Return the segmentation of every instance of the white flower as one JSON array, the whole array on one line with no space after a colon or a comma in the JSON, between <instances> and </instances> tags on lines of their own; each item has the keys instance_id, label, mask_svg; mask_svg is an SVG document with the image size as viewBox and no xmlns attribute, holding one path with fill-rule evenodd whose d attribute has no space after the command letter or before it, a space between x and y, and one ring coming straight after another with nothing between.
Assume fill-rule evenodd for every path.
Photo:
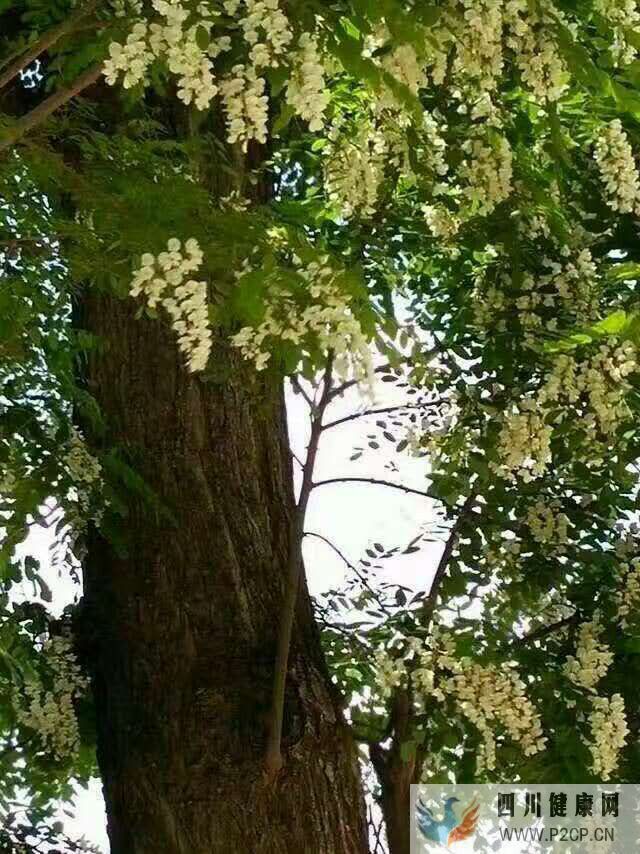
<instances>
[{"instance_id":1,"label":"white flower","mask_svg":"<svg viewBox=\"0 0 640 854\"><path fill-rule=\"evenodd\" d=\"M263 144L267 141L268 99L265 93L266 87L265 79L256 75L255 68L237 64L232 70L232 74L221 83L220 89L225 109L228 132L227 138L230 143L240 142L245 150L249 141L253 139Z\"/></svg>"},{"instance_id":2,"label":"white flower","mask_svg":"<svg viewBox=\"0 0 640 854\"><path fill-rule=\"evenodd\" d=\"M211 350L212 338L208 313L207 286L205 282L193 280L189 275L199 269L203 262L203 254L196 239L191 237L183 246L177 238L171 238L167 244L167 252L160 253L157 258L146 252L141 259L142 266L134 272L130 290L130 296L144 296L150 309L156 308L160 303L171 319L172 327L177 334L179 348L186 357L190 372L201 371L206 367Z\"/></svg>"},{"instance_id":3,"label":"white flower","mask_svg":"<svg viewBox=\"0 0 640 854\"><path fill-rule=\"evenodd\" d=\"M634 61L637 57L638 52L636 48L627 38L627 31L637 31L640 25L640 11L635 0L595 0L594 7L606 20L612 28L614 37L612 52L616 63L623 64L628 64Z\"/></svg>"},{"instance_id":4,"label":"white flower","mask_svg":"<svg viewBox=\"0 0 640 854\"><path fill-rule=\"evenodd\" d=\"M336 275L332 269L317 262L312 262L306 266L298 265L298 272L307 283L310 304L302 309L280 288L274 286L263 320L256 328L245 327L232 338L234 345L240 349L244 357L254 362L257 370L265 369L270 357L269 339L290 341L299 347L303 354L308 353L307 344L309 340L324 352L332 351L334 355L334 370L341 379L355 378L368 394L372 394L374 373L372 357L368 343L361 326L344 295L337 286Z\"/></svg>"},{"instance_id":5,"label":"white flower","mask_svg":"<svg viewBox=\"0 0 640 854\"><path fill-rule=\"evenodd\" d=\"M602 627L595 618L590 622L583 623L578 630L578 638L576 656L568 656L564 669L565 673L574 684L590 692L594 692L597 685L606 674L614 658L614 654L605 643L600 642Z\"/></svg>"},{"instance_id":6,"label":"white flower","mask_svg":"<svg viewBox=\"0 0 640 854\"><path fill-rule=\"evenodd\" d=\"M470 141L470 155L460 168L459 174L465 183L462 188L462 195L467 201L470 214L488 215L512 193L512 151L507 139L501 136L497 144L491 145L479 138Z\"/></svg>"},{"instance_id":7,"label":"white flower","mask_svg":"<svg viewBox=\"0 0 640 854\"><path fill-rule=\"evenodd\" d=\"M324 127L324 114L329 102L329 94L325 84L324 73L324 68L319 54L316 40L307 33L303 33L300 37L292 74L288 81L286 93L287 101L301 118L309 123L309 130L318 131Z\"/></svg>"},{"instance_id":8,"label":"white flower","mask_svg":"<svg viewBox=\"0 0 640 854\"><path fill-rule=\"evenodd\" d=\"M51 751L56 759L61 760L76 754L79 747L79 731L73 703L87 691L88 683L77 662L73 649L72 639L68 636L56 636L48 639L42 647L42 656L47 676L46 685L34 677L29 677L25 683L23 693L14 695L14 703L19 723L35 731L44 745Z\"/></svg>"},{"instance_id":9,"label":"white flower","mask_svg":"<svg viewBox=\"0 0 640 854\"><path fill-rule=\"evenodd\" d=\"M592 711L589 717L591 739L589 745L592 756L592 764L591 769L595 775L606 781L610 780L613 773L617 767L620 753L624 747L629 733L624 701L620 694L614 694L611 698L595 697L592 704Z\"/></svg>"},{"instance_id":10,"label":"white flower","mask_svg":"<svg viewBox=\"0 0 640 854\"><path fill-rule=\"evenodd\" d=\"M615 211L622 213L640 212L640 176L628 137L619 119L615 119L601 130L596 143L594 154L607 195L607 204Z\"/></svg>"},{"instance_id":11,"label":"white flower","mask_svg":"<svg viewBox=\"0 0 640 854\"><path fill-rule=\"evenodd\" d=\"M331 132L332 146L325 163L325 185L328 198L338 206L343 217L350 218L357 213L365 217L374 214L377 205L379 191L383 181L388 150L384 135L372 122L363 120L353 132L341 133L339 127L334 127Z\"/></svg>"},{"instance_id":12,"label":"white flower","mask_svg":"<svg viewBox=\"0 0 640 854\"><path fill-rule=\"evenodd\" d=\"M265 67L277 66L281 58L285 53L293 38L293 33L285 13L280 9L279 0L244 0L245 11L239 22L246 41L250 46L250 59L254 70Z\"/></svg>"}]
</instances>

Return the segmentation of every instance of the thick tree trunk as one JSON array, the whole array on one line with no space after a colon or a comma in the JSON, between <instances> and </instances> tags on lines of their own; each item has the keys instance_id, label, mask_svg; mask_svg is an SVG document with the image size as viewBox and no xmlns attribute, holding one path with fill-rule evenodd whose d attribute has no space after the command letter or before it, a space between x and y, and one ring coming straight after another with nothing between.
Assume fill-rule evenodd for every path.
<instances>
[{"instance_id":1,"label":"thick tree trunk","mask_svg":"<svg viewBox=\"0 0 640 854\"><path fill-rule=\"evenodd\" d=\"M101 337L101 347L88 358L87 385L101 406L109 428L105 443L122 447L136 460L136 468L174 517L158 519L142 501L132 498L126 523L126 554L117 554L112 545L92 534L86 562L84 623L89 627L98 728L98 756L104 787L112 854L363 854L368 848L356 751L330 687L306 588L300 592L288 677L283 742L285 767L273 788L264 785L262 766L277 627L283 594L293 502L291 473L282 389L255 378L221 342L212 355L213 368L225 380L203 383L183 367L165 322L133 318L134 302L94 296L84 301L81 312L83 326Z\"/></svg>"},{"instance_id":2,"label":"thick tree trunk","mask_svg":"<svg viewBox=\"0 0 640 854\"><path fill-rule=\"evenodd\" d=\"M411 730L411 703L409 695L404 691L398 691L394 699L392 709L392 720L393 734L391 744L387 749L378 744L372 744L370 748L370 757L375 770L380 788L379 805L381 809L385 825L389 854L410 854L411 842L411 785L419 782L422 759L414 754L403 758L402 743L410 740Z\"/></svg>"},{"instance_id":3,"label":"thick tree trunk","mask_svg":"<svg viewBox=\"0 0 640 854\"><path fill-rule=\"evenodd\" d=\"M381 749L376 746L372 752L372 759L381 789L379 803L382 813L387 836L389 854L409 854L411 842L410 810L410 786L413 781L413 763L405 763L398 757L383 756Z\"/></svg>"}]
</instances>

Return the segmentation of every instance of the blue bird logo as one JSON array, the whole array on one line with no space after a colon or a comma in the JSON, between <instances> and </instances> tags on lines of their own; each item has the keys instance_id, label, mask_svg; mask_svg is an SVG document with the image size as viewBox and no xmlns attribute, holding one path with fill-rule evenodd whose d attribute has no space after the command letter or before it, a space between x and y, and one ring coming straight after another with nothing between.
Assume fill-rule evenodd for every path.
<instances>
[{"instance_id":1,"label":"blue bird logo","mask_svg":"<svg viewBox=\"0 0 640 854\"><path fill-rule=\"evenodd\" d=\"M476 832L478 820L479 807L475 799L463 810L461 818L456 817L453 804L460 802L457 797L448 797L444 803L444 814L441 820L436 819L431 809L426 806L422 800L418 799L416 806L417 812L417 822L420 832L425 839L449 851L452 844L469 838Z\"/></svg>"}]
</instances>

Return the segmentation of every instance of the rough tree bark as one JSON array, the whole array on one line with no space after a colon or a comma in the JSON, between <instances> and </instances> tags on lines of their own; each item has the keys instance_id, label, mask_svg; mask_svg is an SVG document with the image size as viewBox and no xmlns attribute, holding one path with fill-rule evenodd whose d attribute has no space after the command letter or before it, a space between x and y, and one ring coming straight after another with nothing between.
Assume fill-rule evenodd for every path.
<instances>
[{"instance_id":1,"label":"rough tree bark","mask_svg":"<svg viewBox=\"0 0 640 854\"><path fill-rule=\"evenodd\" d=\"M292 478L282 389L258 379L219 341L211 359L229 373L224 383L203 383L185 371L169 331L161 321L133 318L134 302L89 295L81 307L82 324L103 342L88 360L86 380L106 416L109 431L102 441L125 448L135 458L138 471L173 514L173 521L157 520L142 502L133 500L126 523L127 553L118 555L108 543L91 534L85 572L85 625L90 627L98 732L98 756L104 787L112 854L362 854L368 850L361 786L355 748L330 686L306 587L300 590L288 676L283 739L284 768L273 788L263 781L265 726L271 693L275 641L284 588L289 529L293 516Z\"/></svg>"},{"instance_id":2,"label":"rough tree bark","mask_svg":"<svg viewBox=\"0 0 640 854\"><path fill-rule=\"evenodd\" d=\"M87 360L85 380L106 418L105 447L119 446L134 457L137 470L173 516L157 518L142 501L132 496L125 524L126 553L118 552L94 531L89 534L84 603L78 625L91 667L98 728L98 759L104 787L112 854L364 854L368 849L364 806L356 751L326 670L306 586L301 584L288 669L282 745L285 765L274 785L266 786L263 778L265 737L272 687L276 638L284 592L294 501L282 387L261 382L219 341L211 358L226 380L206 384L186 372L165 323L134 318L134 302L89 293L79 306L80 323L102 341ZM23 131L49 112L44 93L13 84L1 93L3 111L16 116ZM103 128L118 124L121 111L116 92L97 86L83 93L103 110ZM22 20L11 11L0 17L4 37L18 34ZM176 108L165 105L168 122Z\"/></svg>"},{"instance_id":3,"label":"rough tree bark","mask_svg":"<svg viewBox=\"0 0 640 854\"><path fill-rule=\"evenodd\" d=\"M379 805L382 811L390 854L409 854L411 845L411 800L410 785L419 782L422 760L420 755L413 754L403 757L402 744L410 738L411 706L409 694L405 691L398 691L394 699L391 718L392 730L391 744L387 749L376 743L370 745L370 757L380 785Z\"/></svg>"}]
</instances>

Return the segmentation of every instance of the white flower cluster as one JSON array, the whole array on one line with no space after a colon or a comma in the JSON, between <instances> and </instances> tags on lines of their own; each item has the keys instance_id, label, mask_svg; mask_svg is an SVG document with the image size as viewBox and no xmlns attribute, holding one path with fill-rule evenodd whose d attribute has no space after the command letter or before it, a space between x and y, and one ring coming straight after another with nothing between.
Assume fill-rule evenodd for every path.
<instances>
[{"instance_id":1,"label":"white flower cluster","mask_svg":"<svg viewBox=\"0 0 640 854\"><path fill-rule=\"evenodd\" d=\"M341 133L337 125L332 128L330 135L333 145L325 165L325 185L328 198L338 206L343 217L349 218L357 213L365 217L370 216L375 212L380 188L384 178L387 149L385 138L381 131L370 121L363 121L353 134Z\"/></svg>"},{"instance_id":2,"label":"white flower cluster","mask_svg":"<svg viewBox=\"0 0 640 854\"><path fill-rule=\"evenodd\" d=\"M483 742L478 758L478 773L485 769L494 770L496 765L496 747L500 729L529 756L543 750L546 743L539 714L526 694L526 687L514 668L506 664L501 667L476 663L467 658L459 659L455 658L455 645L452 637L435 626L432 638L426 643L416 638L407 638L404 644L404 653L394 654L384 647L378 650L374 658L376 681L382 699L389 699L398 687L406 685L410 676L416 702L421 706L432 698L444 703L448 698L453 702L455 710L461 712L480 732Z\"/></svg>"},{"instance_id":3,"label":"white flower cluster","mask_svg":"<svg viewBox=\"0 0 640 854\"><path fill-rule=\"evenodd\" d=\"M459 218L451 212L442 204L424 204L423 209L427 226L431 232L436 237L442 238L446 241L451 241L458 232L461 224Z\"/></svg>"},{"instance_id":4,"label":"white flower cluster","mask_svg":"<svg viewBox=\"0 0 640 854\"><path fill-rule=\"evenodd\" d=\"M560 512L561 502L555 499L548 503L539 498L535 503L528 508L525 517L525 522L529 529L534 540L541 545L553 545L561 552L568 541L569 520L565 513Z\"/></svg>"},{"instance_id":5,"label":"white flower cluster","mask_svg":"<svg viewBox=\"0 0 640 854\"><path fill-rule=\"evenodd\" d=\"M507 139L501 136L497 143L492 144L480 138L470 140L462 146L469 155L459 169L459 176L463 179L462 196L467 201L468 214L485 216L491 213L495 207L509 197L512 191L512 151Z\"/></svg>"},{"instance_id":6,"label":"white flower cluster","mask_svg":"<svg viewBox=\"0 0 640 854\"><path fill-rule=\"evenodd\" d=\"M295 59L292 73L287 85L286 96L288 102L302 119L308 122L310 131L320 131L324 125L324 115L329 102L329 93L325 86L324 67L319 53L316 39L308 33L303 33L300 37L298 44L298 52Z\"/></svg>"},{"instance_id":7,"label":"white flower cluster","mask_svg":"<svg viewBox=\"0 0 640 854\"><path fill-rule=\"evenodd\" d=\"M258 76L254 67L238 64L233 67L232 73L219 85L226 113L226 119L228 131L227 138L230 143L240 142L245 151L248 143L252 139L264 144L267 139L268 109L268 98L265 93L266 83L263 77Z\"/></svg>"},{"instance_id":8,"label":"white flower cluster","mask_svg":"<svg viewBox=\"0 0 640 854\"><path fill-rule=\"evenodd\" d=\"M571 417L579 429L583 430L589 442L584 442L584 454L593 454L594 447L615 434L630 413L626 399L632 388L628 378L640 370L635 346L630 341L619 344L614 341L601 345L592 357L579 362L570 354L559 354L552 369L537 394L525 397L515 410L504 415L499 438L500 464L491 463L492 469L511 480L520 475L526 483L543 474L551 460L550 443L553 431L549 413L560 406L560 414L556 414L553 420L557 424Z\"/></svg>"},{"instance_id":9,"label":"white flower cluster","mask_svg":"<svg viewBox=\"0 0 640 854\"><path fill-rule=\"evenodd\" d=\"M454 79L462 88L483 95L495 89L506 65L505 56L507 51L511 52L524 84L538 101L555 101L565 92L568 82L568 73L555 38L556 21L566 22L562 12L548 0L541 0L534 5L525 0L449 0L434 35L439 47L433 49L429 64L432 78L436 85L441 85L446 73L449 48L454 47L452 70Z\"/></svg>"},{"instance_id":10,"label":"white flower cluster","mask_svg":"<svg viewBox=\"0 0 640 854\"><path fill-rule=\"evenodd\" d=\"M281 58L286 52L293 38L293 34L288 19L281 9L279 0L242 0L245 10L240 19L240 26L243 32L245 40L250 46L250 58L254 68L261 68L277 66ZM234 4L236 10L235 15L239 6Z\"/></svg>"},{"instance_id":11,"label":"white flower cluster","mask_svg":"<svg viewBox=\"0 0 640 854\"><path fill-rule=\"evenodd\" d=\"M74 430L64 457L64 462L72 480L76 486L88 488L101 480L102 472L102 467L100 463L89 451L81 435Z\"/></svg>"},{"instance_id":12,"label":"white flower cluster","mask_svg":"<svg viewBox=\"0 0 640 854\"><path fill-rule=\"evenodd\" d=\"M614 35L614 42L612 48L613 57L617 63L625 65L634 61L638 54L637 48L627 39L627 31L637 31L640 26L640 12L636 0L595 0L594 9L602 15L613 29Z\"/></svg>"},{"instance_id":13,"label":"white flower cluster","mask_svg":"<svg viewBox=\"0 0 640 854\"><path fill-rule=\"evenodd\" d=\"M601 642L602 627L596 619L584 623L579 627L576 656L568 656L564 667L564 671L568 678L576 685L594 694L596 686L605 675L614 659L614 655L606 643Z\"/></svg>"},{"instance_id":14,"label":"white flower cluster","mask_svg":"<svg viewBox=\"0 0 640 854\"><path fill-rule=\"evenodd\" d=\"M73 703L87 691L88 683L77 662L71 638L67 636L56 636L48 639L41 650L47 674L44 682L29 679L25 682L24 693L15 697L16 713L19 723L35 731L44 745L51 750L56 759L61 760L74 755L79 747L79 731Z\"/></svg>"},{"instance_id":15,"label":"white flower cluster","mask_svg":"<svg viewBox=\"0 0 640 854\"><path fill-rule=\"evenodd\" d=\"M541 264L544 271L540 276L526 270L522 275L518 291L514 290L513 276L511 271L501 273L498 277L482 275L478 276L474 290L474 318L481 331L486 333L490 328L505 333L508 324L513 325L514 309L523 332L523 343L534 347L539 339L539 331L544 328L552 332L557 330L560 315L584 322L595 321L597 317L600 282L596 265L588 248L584 248L574 255L567 245L559 248L561 260L542 257Z\"/></svg>"},{"instance_id":16,"label":"white flower cluster","mask_svg":"<svg viewBox=\"0 0 640 854\"><path fill-rule=\"evenodd\" d=\"M622 564L618 571L618 582L619 588L615 596L617 607L617 616L623 628L627 628L629 615L637 615L640 609L640 557L634 557L628 563Z\"/></svg>"},{"instance_id":17,"label":"white flower cluster","mask_svg":"<svg viewBox=\"0 0 640 854\"><path fill-rule=\"evenodd\" d=\"M168 241L166 252L162 252L156 257L149 253L143 254L140 268L134 272L129 295L134 297L145 296L148 307L153 310L160 304L171 317L172 327L178 336L178 344L187 361L190 372L202 371L206 366L212 345L212 335L209 323L206 282L196 281L187 277L202 266L203 254L197 241L192 238L186 241L184 249L178 239L173 238Z\"/></svg>"},{"instance_id":18,"label":"white flower cluster","mask_svg":"<svg viewBox=\"0 0 640 854\"><path fill-rule=\"evenodd\" d=\"M557 101L566 91L569 80L569 74L553 34L558 21L567 24L562 13L550 0L542 0L534 6L526 0L506 0L505 7L506 13L505 20L508 31L506 42L513 53L524 83L531 91L538 101Z\"/></svg>"},{"instance_id":19,"label":"white flower cluster","mask_svg":"<svg viewBox=\"0 0 640 854\"><path fill-rule=\"evenodd\" d=\"M334 357L333 367L337 376L344 380L355 378L368 394L372 394L374 375L372 356L368 342L359 323L338 284L336 272L328 265L329 257L323 257L320 262L312 262L305 266L299 262L297 272L307 283L311 304L302 309L293 298L276 286L272 290L263 320L257 328L245 327L233 337L232 341L241 351L244 357L255 363L257 370L265 369L271 354L266 342L270 339L289 341L301 348L304 355L308 344L313 349L319 346L323 352L333 351Z\"/></svg>"},{"instance_id":20,"label":"white flower cluster","mask_svg":"<svg viewBox=\"0 0 640 854\"><path fill-rule=\"evenodd\" d=\"M67 500L78 505L81 515L86 515L90 509L92 494L96 488L100 489L102 482L102 467L98 459L90 453L80 433L74 430L64 454L63 461L73 485L67 494ZM74 515L70 507L67 507L66 517L70 525ZM78 520L78 524L83 528L83 524Z\"/></svg>"},{"instance_id":21,"label":"white flower cluster","mask_svg":"<svg viewBox=\"0 0 640 854\"><path fill-rule=\"evenodd\" d=\"M453 695L460 710L478 729L484 739L478 760L478 774L485 769L494 770L496 765L496 726L503 727L510 739L520 746L525 756L531 756L544 749L547 741L543 733L540 717L534 705L526 695L526 687L515 669L505 664L500 668L493 665L485 666L463 659L443 690Z\"/></svg>"},{"instance_id":22,"label":"white flower cluster","mask_svg":"<svg viewBox=\"0 0 640 854\"><path fill-rule=\"evenodd\" d=\"M595 775L606 781L610 780L619 763L619 756L625 745L629 731L623 697L619 694L614 694L611 698L597 697L593 699L592 710L589 716L590 733L591 737L589 745L592 756L592 764L591 769Z\"/></svg>"},{"instance_id":23,"label":"white flower cluster","mask_svg":"<svg viewBox=\"0 0 640 854\"><path fill-rule=\"evenodd\" d=\"M594 435L599 431L606 436L612 436L629 413L626 397L632 389L628 378L639 370L636 349L632 342L601 344L594 356L581 362L566 354L559 355L553 368L539 394L539 404L544 405L551 403L578 404L582 401L584 405L580 424L588 434Z\"/></svg>"},{"instance_id":24,"label":"white flower cluster","mask_svg":"<svg viewBox=\"0 0 640 854\"><path fill-rule=\"evenodd\" d=\"M124 88L147 83L148 70L155 60L163 59L170 71L178 77L178 97L186 104L194 103L201 110L206 109L219 91L214 78L212 60L222 52L230 49L231 43L228 36L211 39L207 48L203 50L198 43L198 31L203 29L210 34L215 21L206 3L198 5L198 19L193 25L185 26L191 12L178 0L152 0L152 6L161 18L161 23L141 21L137 22L123 45L113 41L109 48L109 58L104 65L104 72L107 83L114 85L122 74Z\"/></svg>"},{"instance_id":25,"label":"white flower cluster","mask_svg":"<svg viewBox=\"0 0 640 854\"><path fill-rule=\"evenodd\" d=\"M403 44L394 47L382 55L380 62L381 67L398 82L404 85L415 95L429 84L424 63L418 56L413 46L409 44ZM401 106L394 93L386 86L378 98L377 109L387 108L396 109Z\"/></svg>"},{"instance_id":26,"label":"white flower cluster","mask_svg":"<svg viewBox=\"0 0 640 854\"><path fill-rule=\"evenodd\" d=\"M448 173L449 167L445 158L447 145L443 134L446 130L446 126L443 120L438 121L436 117L427 111L424 112L424 129L427 141L426 152L427 161L429 166L433 171L435 175L441 178Z\"/></svg>"},{"instance_id":27,"label":"white flower cluster","mask_svg":"<svg viewBox=\"0 0 640 854\"><path fill-rule=\"evenodd\" d=\"M492 468L503 477L514 481L518 475L526 484L544 473L551 460L551 449L550 445L553 427L545 421L545 413L540 413L535 398L524 398L516 410L505 414L499 436L499 448L500 464L492 463Z\"/></svg>"},{"instance_id":28,"label":"white flower cluster","mask_svg":"<svg viewBox=\"0 0 640 854\"><path fill-rule=\"evenodd\" d=\"M125 17L131 14L141 15L143 6L142 0L111 0L110 4L114 11L114 15L117 17Z\"/></svg>"},{"instance_id":29,"label":"white flower cluster","mask_svg":"<svg viewBox=\"0 0 640 854\"><path fill-rule=\"evenodd\" d=\"M125 89L131 88L145 81L148 70L154 59L153 55L148 46L148 25L144 22L137 22L133 27L124 44L112 42L109 47L109 57L104 64L104 73L106 81L109 85L115 85L120 75L123 75L123 85Z\"/></svg>"},{"instance_id":30,"label":"white flower cluster","mask_svg":"<svg viewBox=\"0 0 640 854\"><path fill-rule=\"evenodd\" d=\"M607 203L615 212L640 214L640 173L627 135L619 119L615 119L601 129L595 146L594 155L607 196Z\"/></svg>"},{"instance_id":31,"label":"white flower cluster","mask_svg":"<svg viewBox=\"0 0 640 854\"><path fill-rule=\"evenodd\" d=\"M461 0L456 4L461 13L454 25L457 38L457 49L454 59L454 71L461 77L474 79L481 90L493 89L504 65L503 50L503 0Z\"/></svg>"}]
</instances>

